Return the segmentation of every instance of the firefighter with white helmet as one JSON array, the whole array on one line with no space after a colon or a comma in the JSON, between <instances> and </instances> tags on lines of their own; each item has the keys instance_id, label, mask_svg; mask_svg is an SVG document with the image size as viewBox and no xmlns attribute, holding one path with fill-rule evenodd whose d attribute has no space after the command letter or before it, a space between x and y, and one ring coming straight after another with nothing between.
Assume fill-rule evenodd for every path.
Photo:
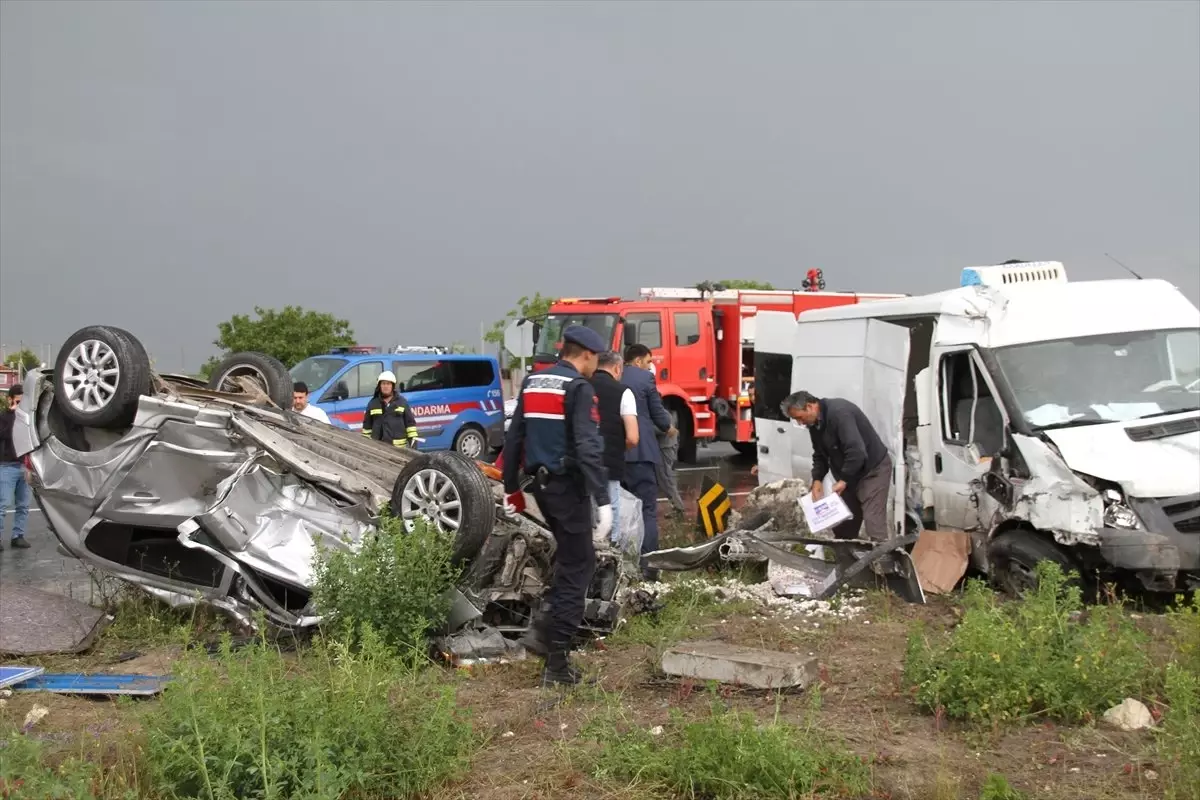
<instances>
[{"instance_id":1,"label":"firefighter with white helmet","mask_svg":"<svg viewBox=\"0 0 1200 800\"><path fill-rule=\"evenodd\" d=\"M406 399L397 392L396 377L392 371L384 371L379 376L374 394L365 411L362 427L362 435L400 447L415 447L418 434L415 417Z\"/></svg>"}]
</instances>

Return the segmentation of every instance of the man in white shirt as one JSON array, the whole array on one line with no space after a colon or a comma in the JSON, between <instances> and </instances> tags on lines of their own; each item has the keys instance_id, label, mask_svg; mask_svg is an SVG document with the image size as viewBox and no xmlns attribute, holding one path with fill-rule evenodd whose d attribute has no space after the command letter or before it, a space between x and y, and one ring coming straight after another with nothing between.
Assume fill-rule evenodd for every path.
<instances>
[{"instance_id":1,"label":"man in white shirt","mask_svg":"<svg viewBox=\"0 0 1200 800\"><path fill-rule=\"evenodd\" d=\"M329 424L331 422L325 411L316 406L309 403L309 390L305 382L296 382L293 386L293 411L304 416Z\"/></svg>"},{"instance_id":2,"label":"man in white shirt","mask_svg":"<svg viewBox=\"0 0 1200 800\"><path fill-rule=\"evenodd\" d=\"M623 362L618 354L607 352L599 355L597 368L591 379L597 400L600 433L604 444L604 463L608 473L609 492L613 513L613 525L609 535L613 542L620 542L620 510L621 482L624 476L626 450L636 446L639 440L636 399L631 390L619 382L623 369Z\"/></svg>"}]
</instances>

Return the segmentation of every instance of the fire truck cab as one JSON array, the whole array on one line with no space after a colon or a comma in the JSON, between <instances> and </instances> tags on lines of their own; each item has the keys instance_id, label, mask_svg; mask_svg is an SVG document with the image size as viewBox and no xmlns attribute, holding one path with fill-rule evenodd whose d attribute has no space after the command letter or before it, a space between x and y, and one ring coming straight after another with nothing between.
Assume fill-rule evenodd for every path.
<instances>
[{"instance_id":1,"label":"fire truck cab","mask_svg":"<svg viewBox=\"0 0 1200 800\"><path fill-rule=\"evenodd\" d=\"M563 298L554 303L541 325L534 352L534 370L547 367L556 361L564 327L579 324L597 331L616 353L633 344L643 344L652 352L659 391L680 432L679 460L693 463L699 440L727 441L746 456L756 455L751 394L754 377L754 318L758 311L787 311L797 316L807 310L901 297L894 295L815 291L702 290L691 288L642 288L636 301L617 297Z\"/></svg>"}]
</instances>

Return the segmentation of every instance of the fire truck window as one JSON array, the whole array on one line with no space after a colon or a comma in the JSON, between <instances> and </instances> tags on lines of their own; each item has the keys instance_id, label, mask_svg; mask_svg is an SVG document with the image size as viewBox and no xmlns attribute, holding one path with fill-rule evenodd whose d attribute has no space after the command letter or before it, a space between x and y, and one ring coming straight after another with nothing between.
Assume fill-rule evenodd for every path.
<instances>
[{"instance_id":1,"label":"fire truck window","mask_svg":"<svg viewBox=\"0 0 1200 800\"><path fill-rule=\"evenodd\" d=\"M641 344L652 350L660 349L663 345L662 334L661 315L656 312L653 313L631 313L626 316L626 332L632 329L633 335L632 341L625 341L625 347L634 344Z\"/></svg>"},{"instance_id":2,"label":"fire truck window","mask_svg":"<svg viewBox=\"0 0 1200 800\"><path fill-rule=\"evenodd\" d=\"M479 360L465 360L449 362L451 378L451 384L449 388L485 387L491 385L495 379L494 370L491 361L481 359Z\"/></svg>"},{"instance_id":3,"label":"fire truck window","mask_svg":"<svg viewBox=\"0 0 1200 800\"><path fill-rule=\"evenodd\" d=\"M379 361L362 362L350 369L342 380L346 382L350 398L369 397L373 395L379 376L383 370L383 363Z\"/></svg>"},{"instance_id":4,"label":"fire truck window","mask_svg":"<svg viewBox=\"0 0 1200 800\"><path fill-rule=\"evenodd\" d=\"M780 405L791 392L793 361L792 356L783 354L757 353L755 357L755 369L754 376L755 396L754 417L776 420L784 420Z\"/></svg>"},{"instance_id":5,"label":"fire truck window","mask_svg":"<svg viewBox=\"0 0 1200 800\"><path fill-rule=\"evenodd\" d=\"M700 342L700 318L698 313L692 312L674 312L675 343L677 347L685 347Z\"/></svg>"}]
</instances>

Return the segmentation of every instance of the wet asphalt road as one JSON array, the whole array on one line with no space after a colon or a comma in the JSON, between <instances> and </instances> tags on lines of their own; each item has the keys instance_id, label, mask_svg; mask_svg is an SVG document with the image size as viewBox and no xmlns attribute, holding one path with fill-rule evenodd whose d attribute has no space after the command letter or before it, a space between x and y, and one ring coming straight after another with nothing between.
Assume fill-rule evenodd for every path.
<instances>
[{"instance_id":1,"label":"wet asphalt road","mask_svg":"<svg viewBox=\"0 0 1200 800\"><path fill-rule=\"evenodd\" d=\"M57 550L58 542L46 525L43 515L35 506L30 511L26 536L32 547L26 550L12 550L9 546L13 516L11 511L6 514L0 539L3 545L0 555L0 586L11 582L65 595L86 602L99 601L99 595L88 574L76 559L62 556ZM735 508L756 484L757 479L749 474L750 462L740 456L727 443L699 449L697 464L677 466L677 477L681 495L687 507L688 516L694 518L697 498L705 475L722 483L729 493ZM660 519L671 509L664 498L659 501Z\"/></svg>"}]
</instances>

